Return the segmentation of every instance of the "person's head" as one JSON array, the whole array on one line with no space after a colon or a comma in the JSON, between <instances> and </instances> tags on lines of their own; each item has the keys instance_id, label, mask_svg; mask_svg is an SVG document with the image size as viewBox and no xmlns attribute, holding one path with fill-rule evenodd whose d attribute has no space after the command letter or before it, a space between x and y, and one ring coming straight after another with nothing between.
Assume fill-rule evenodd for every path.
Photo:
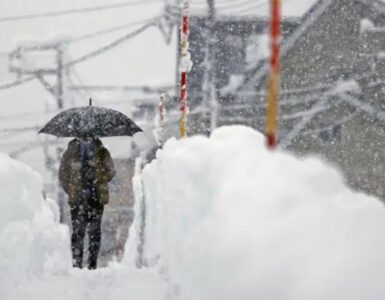
<instances>
[{"instance_id":1,"label":"person's head","mask_svg":"<svg viewBox=\"0 0 385 300\"><path fill-rule=\"evenodd\" d=\"M90 134L86 133L82 133L78 138L80 142L85 143L90 143L94 141L94 137Z\"/></svg>"}]
</instances>

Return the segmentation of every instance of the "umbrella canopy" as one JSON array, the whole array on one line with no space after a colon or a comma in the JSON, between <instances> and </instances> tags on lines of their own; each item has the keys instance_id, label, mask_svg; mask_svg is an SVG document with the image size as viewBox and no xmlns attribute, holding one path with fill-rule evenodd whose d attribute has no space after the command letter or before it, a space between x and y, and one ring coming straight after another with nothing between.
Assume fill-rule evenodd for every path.
<instances>
[{"instance_id":1,"label":"umbrella canopy","mask_svg":"<svg viewBox=\"0 0 385 300\"><path fill-rule=\"evenodd\" d=\"M39 132L40 133L50 134L59 137L78 137L88 135L99 137L126 136L131 136L138 132L142 131L130 118L118 111L101 107L90 106L88 106L73 108L63 111L51 119Z\"/></svg>"}]
</instances>

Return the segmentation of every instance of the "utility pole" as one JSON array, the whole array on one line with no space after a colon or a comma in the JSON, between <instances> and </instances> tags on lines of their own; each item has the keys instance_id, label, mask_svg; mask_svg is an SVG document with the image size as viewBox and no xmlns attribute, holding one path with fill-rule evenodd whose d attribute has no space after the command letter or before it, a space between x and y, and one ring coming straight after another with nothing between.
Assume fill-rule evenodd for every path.
<instances>
[{"instance_id":1,"label":"utility pole","mask_svg":"<svg viewBox=\"0 0 385 300\"><path fill-rule=\"evenodd\" d=\"M66 45L62 43L58 43L56 50L56 94L57 106L60 111L64 108L65 88L65 73L69 70L64 68L64 59L65 49ZM53 172L55 173L57 180L56 188L57 202L59 206L60 216L60 223L66 223L66 215L69 215L65 211L65 195L63 190L59 182L57 175L60 162L62 155L64 152L64 148L58 145L55 150L56 150L56 156L57 168L53 168Z\"/></svg>"},{"instance_id":2,"label":"utility pole","mask_svg":"<svg viewBox=\"0 0 385 300\"><path fill-rule=\"evenodd\" d=\"M58 42L54 43L20 46L10 54L10 64L9 71L17 74L18 78L20 78L24 75L34 75L46 89L56 100L58 110L62 110L64 107L65 91L65 75L68 70L65 66L66 42ZM55 151L54 155L50 154L48 137L44 137L44 144L43 149L45 157L46 169L53 173L53 178L57 178L59 162L64 149L58 145L54 150ZM64 223L65 219L65 196L63 191L57 181L55 184L56 189L52 191L57 195L57 201L60 211L60 222ZM54 63L50 65L45 65L36 66L35 58L33 56L34 54L43 55L47 57L52 58ZM47 113L50 109L47 104L46 106ZM51 81L46 78L51 76ZM32 55L29 59L28 55Z\"/></svg>"},{"instance_id":3,"label":"utility pole","mask_svg":"<svg viewBox=\"0 0 385 300\"><path fill-rule=\"evenodd\" d=\"M66 69L64 63L64 56L66 45L65 41L49 44L20 46L10 54L10 64L9 71L16 73L19 78L24 75L32 75L36 77L53 97L57 100L57 106L59 110L63 108L64 86L64 80ZM51 66L40 66L28 65L35 59L32 57L28 59L29 53L30 55L37 54L43 54L49 57L54 57L55 65ZM45 77L55 77L55 84L51 84Z\"/></svg>"},{"instance_id":4,"label":"utility pole","mask_svg":"<svg viewBox=\"0 0 385 300\"><path fill-rule=\"evenodd\" d=\"M63 59L63 47L59 44L58 48L57 49L57 92L57 98L58 108L61 109L63 108L63 80L64 76Z\"/></svg>"},{"instance_id":5,"label":"utility pole","mask_svg":"<svg viewBox=\"0 0 385 300\"><path fill-rule=\"evenodd\" d=\"M215 73L216 69L215 62L216 61L215 56L215 25L216 19L215 0L207 0L208 8L207 27L206 38L207 42L206 51L206 70L204 84L204 92L205 100L207 107L209 111L210 119L210 133L217 127L218 109L218 99L217 95Z\"/></svg>"}]
</instances>

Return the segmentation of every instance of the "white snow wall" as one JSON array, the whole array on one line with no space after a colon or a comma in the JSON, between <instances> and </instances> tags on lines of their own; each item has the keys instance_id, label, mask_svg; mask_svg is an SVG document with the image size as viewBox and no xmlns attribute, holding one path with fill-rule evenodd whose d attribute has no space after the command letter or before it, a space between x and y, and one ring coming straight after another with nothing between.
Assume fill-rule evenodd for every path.
<instances>
[{"instance_id":1,"label":"white snow wall","mask_svg":"<svg viewBox=\"0 0 385 300\"><path fill-rule=\"evenodd\" d=\"M312 158L301 160L290 155L279 151L272 153L265 149L262 136L250 128L236 126L217 129L210 138L199 136L177 141L173 140L168 141L155 160L143 170L141 177L135 178L137 192L141 192L142 181L146 205L144 259L149 266L154 265L167 275L170 281L179 287L179 299L201 300L224 299L286 299L299 300L336 299L340 300L371 299L383 299L385 294L385 210L380 201L365 195L352 192L346 187L340 174L330 166L318 159ZM132 262L136 259L140 218L137 217L131 230L126 259ZM141 209L137 202L136 209Z\"/></svg>"},{"instance_id":2,"label":"white snow wall","mask_svg":"<svg viewBox=\"0 0 385 300\"><path fill-rule=\"evenodd\" d=\"M27 278L65 272L71 268L71 262L68 228L58 223L58 208L52 200L43 200L43 181L41 176L35 171L21 163L11 159L0 152L0 281L0 290L5 299L8 299L6 293L12 291L11 286L15 286Z\"/></svg>"}]
</instances>

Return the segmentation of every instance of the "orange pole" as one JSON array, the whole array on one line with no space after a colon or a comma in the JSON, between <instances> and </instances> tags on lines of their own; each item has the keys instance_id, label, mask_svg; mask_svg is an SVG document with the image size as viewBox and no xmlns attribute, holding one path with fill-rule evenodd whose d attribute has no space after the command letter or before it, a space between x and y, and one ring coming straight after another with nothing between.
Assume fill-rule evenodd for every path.
<instances>
[{"instance_id":1,"label":"orange pole","mask_svg":"<svg viewBox=\"0 0 385 300\"><path fill-rule=\"evenodd\" d=\"M269 149L275 149L276 145L277 125L278 101L279 93L279 89L280 73L279 69L280 31L280 0L271 0L271 10L270 33L271 45L270 68L268 80L267 102L266 129L266 133L267 145Z\"/></svg>"}]
</instances>

